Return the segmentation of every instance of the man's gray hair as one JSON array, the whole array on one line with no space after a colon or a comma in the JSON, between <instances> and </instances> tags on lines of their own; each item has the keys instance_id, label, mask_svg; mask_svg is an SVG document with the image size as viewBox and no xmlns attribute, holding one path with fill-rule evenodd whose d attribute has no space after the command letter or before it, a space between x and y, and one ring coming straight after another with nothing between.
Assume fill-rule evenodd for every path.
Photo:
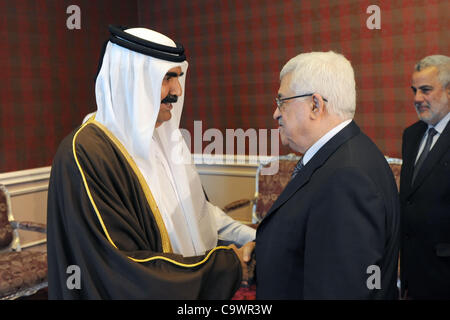
<instances>
[{"instance_id":1,"label":"man's gray hair","mask_svg":"<svg viewBox=\"0 0 450 320\"><path fill-rule=\"evenodd\" d=\"M280 73L280 80L287 74L292 72L292 77L290 89L297 95L312 93L317 93L327 100L326 107L329 113L340 116L343 120L352 119L355 113L356 105L356 88L353 68L350 63L343 55L331 51L327 52L313 52L300 54L288 61L282 69Z\"/></svg>"},{"instance_id":2,"label":"man's gray hair","mask_svg":"<svg viewBox=\"0 0 450 320\"><path fill-rule=\"evenodd\" d=\"M436 67L438 71L438 79L443 87L446 88L450 83L450 57L443 55L431 55L424 58L415 65L415 71L421 71L429 67Z\"/></svg>"}]
</instances>

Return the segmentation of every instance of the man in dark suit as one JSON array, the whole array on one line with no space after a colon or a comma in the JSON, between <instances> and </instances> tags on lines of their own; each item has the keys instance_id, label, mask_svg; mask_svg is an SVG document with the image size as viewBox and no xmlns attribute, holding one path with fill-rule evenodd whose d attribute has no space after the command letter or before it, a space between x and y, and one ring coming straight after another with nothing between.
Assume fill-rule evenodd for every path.
<instances>
[{"instance_id":1,"label":"man in dark suit","mask_svg":"<svg viewBox=\"0 0 450 320\"><path fill-rule=\"evenodd\" d=\"M400 192L402 224L401 249L401 278L402 296L407 299L450 299L450 123L450 57L435 55L422 59L415 67L415 71L412 76L412 89L414 93L414 104L420 120L406 129L403 134L402 151L403 162L400 181Z\"/></svg>"},{"instance_id":2,"label":"man in dark suit","mask_svg":"<svg viewBox=\"0 0 450 320\"><path fill-rule=\"evenodd\" d=\"M293 177L258 227L256 242L256 259L257 299L394 299L398 297L397 280L397 267L399 244L400 211L397 191L393 175L383 155L369 138L363 134L353 120L356 101L354 73L350 63L345 57L330 51L301 54L289 61L283 68L280 75L281 82L276 100L278 106L273 115L279 123L282 143L304 155L294 171Z\"/></svg>"}]
</instances>

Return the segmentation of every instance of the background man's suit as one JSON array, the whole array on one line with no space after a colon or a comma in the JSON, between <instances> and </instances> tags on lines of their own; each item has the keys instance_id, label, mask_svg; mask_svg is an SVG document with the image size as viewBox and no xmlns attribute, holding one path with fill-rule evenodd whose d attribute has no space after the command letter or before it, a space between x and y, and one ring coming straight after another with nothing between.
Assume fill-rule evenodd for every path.
<instances>
[{"instance_id":1,"label":"background man's suit","mask_svg":"<svg viewBox=\"0 0 450 320\"><path fill-rule=\"evenodd\" d=\"M403 136L402 151L403 162L400 181L400 195L402 215L401 268L402 295L407 287L409 297L416 298L450 298L450 121L439 137L419 171L413 185L411 184L415 160L418 152L420 143L428 127L426 123L420 121L405 129Z\"/></svg>"},{"instance_id":2,"label":"background man's suit","mask_svg":"<svg viewBox=\"0 0 450 320\"><path fill-rule=\"evenodd\" d=\"M386 299L397 298L398 292L396 288L400 217L398 195L392 172L382 154L364 133L352 121L322 147L286 187L258 227L256 242L256 255L257 299L362 299L377 298ZM367 269L371 264L381 268L381 289L368 290L367 281L373 272L368 274Z\"/></svg>"}]
</instances>

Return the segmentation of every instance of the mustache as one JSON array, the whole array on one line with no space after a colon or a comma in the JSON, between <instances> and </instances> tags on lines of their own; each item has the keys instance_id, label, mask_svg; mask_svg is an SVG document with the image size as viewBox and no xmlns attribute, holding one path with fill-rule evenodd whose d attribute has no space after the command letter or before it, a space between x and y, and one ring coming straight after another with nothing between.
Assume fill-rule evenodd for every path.
<instances>
[{"instance_id":1,"label":"mustache","mask_svg":"<svg viewBox=\"0 0 450 320\"><path fill-rule=\"evenodd\" d=\"M421 107L425 107L430 109L431 106L427 103L416 103L414 104L416 109L420 108Z\"/></svg>"},{"instance_id":2,"label":"mustache","mask_svg":"<svg viewBox=\"0 0 450 320\"><path fill-rule=\"evenodd\" d=\"M178 96L169 94L160 102L163 104L173 103L177 102L178 98Z\"/></svg>"}]
</instances>

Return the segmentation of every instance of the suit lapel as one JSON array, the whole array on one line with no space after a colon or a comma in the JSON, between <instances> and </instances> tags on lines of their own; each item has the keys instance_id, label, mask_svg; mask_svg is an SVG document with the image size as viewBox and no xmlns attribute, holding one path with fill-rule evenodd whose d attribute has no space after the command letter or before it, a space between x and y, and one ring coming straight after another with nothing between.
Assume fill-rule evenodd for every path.
<instances>
[{"instance_id":1,"label":"suit lapel","mask_svg":"<svg viewBox=\"0 0 450 320\"><path fill-rule=\"evenodd\" d=\"M407 188L405 194L409 195L412 190L411 187L412 178L414 170L414 165L415 161L420 145L420 143L427 129L427 125L421 121L417 127L408 135L410 136L404 138L406 143L403 158L402 170L404 170L404 174L401 178L402 186Z\"/></svg>"},{"instance_id":2,"label":"suit lapel","mask_svg":"<svg viewBox=\"0 0 450 320\"><path fill-rule=\"evenodd\" d=\"M319 150L296 176L290 181L272 206L267 213L264 219L265 220L275 211L297 192L301 188L309 181L313 173L324 164L329 157L344 143L359 133L360 133L360 129L353 120L352 122L334 136L323 146Z\"/></svg>"},{"instance_id":3,"label":"suit lapel","mask_svg":"<svg viewBox=\"0 0 450 320\"><path fill-rule=\"evenodd\" d=\"M411 192L414 192L423 182L426 176L428 176L430 172L435 165L448 150L450 143L450 121L446 126L442 133L439 137L434 146L423 163L419 171L412 187Z\"/></svg>"}]
</instances>

